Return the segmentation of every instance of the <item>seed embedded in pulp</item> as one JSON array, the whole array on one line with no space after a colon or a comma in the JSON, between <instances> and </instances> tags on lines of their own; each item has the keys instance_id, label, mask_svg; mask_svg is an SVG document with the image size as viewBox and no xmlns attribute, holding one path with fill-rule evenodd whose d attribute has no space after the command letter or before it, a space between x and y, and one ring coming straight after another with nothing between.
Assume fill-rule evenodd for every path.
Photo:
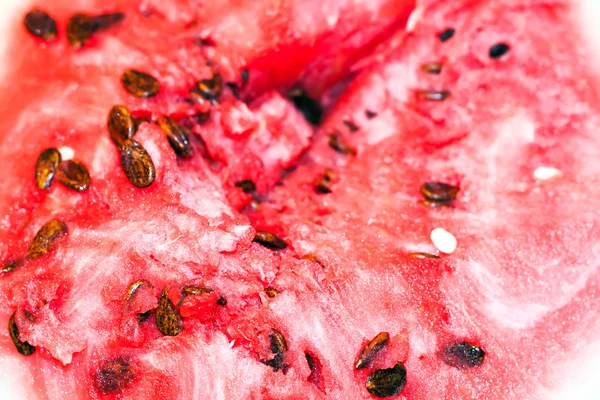
<instances>
[{"instance_id":1,"label":"seed embedded in pulp","mask_svg":"<svg viewBox=\"0 0 600 400\"><path fill-rule=\"evenodd\" d=\"M222 77L218 71L214 71L212 77L208 79L204 79L197 82L191 90L189 94L193 97L197 97L199 96L208 101L215 102L217 101L222 92L223 82Z\"/></svg>"},{"instance_id":2,"label":"seed embedded in pulp","mask_svg":"<svg viewBox=\"0 0 600 400\"><path fill-rule=\"evenodd\" d=\"M117 357L117 358L106 360L99 364L94 375L94 385L99 392L105 394L115 394L120 392L126 387L130 385L136 376L136 371L129 361L122 357Z\"/></svg>"},{"instance_id":3,"label":"seed embedded in pulp","mask_svg":"<svg viewBox=\"0 0 600 400\"><path fill-rule=\"evenodd\" d=\"M443 362L452 367L459 369L468 369L482 365L485 358L485 351L480 347L474 344L464 341L457 341L445 345L439 353L439 355Z\"/></svg>"},{"instance_id":4,"label":"seed embedded in pulp","mask_svg":"<svg viewBox=\"0 0 600 400\"><path fill-rule=\"evenodd\" d=\"M10 318L8 326L9 334L16 348L19 353L25 356L30 356L35 352L36 348L27 342L20 341L18 328L15 321L15 316L16 312L14 312Z\"/></svg>"},{"instance_id":5,"label":"seed embedded in pulp","mask_svg":"<svg viewBox=\"0 0 600 400\"><path fill-rule=\"evenodd\" d=\"M321 105L315 100L309 97L305 91L301 89L294 89L289 92L288 96L292 101L297 109L299 110L308 122L313 125L318 125L322 120L323 114L323 110Z\"/></svg>"},{"instance_id":6,"label":"seed embedded in pulp","mask_svg":"<svg viewBox=\"0 0 600 400\"><path fill-rule=\"evenodd\" d=\"M417 259L440 259L441 257L437 255L423 252L414 252L409 254L409 257Z\"/></svg>"},{"instance_id":7,"label":"seed embedded in pulp","mask_svg":"<svg viewBox=\"0 0 600 400\"><path fill-rule=\"evenodd\" d=\"M328 169L323 175L315 179L314 186L315 191L320 194L327 194L332 192L330 185L332 181L334 176L334 172L332 170Z\"/></svg>"},{"instance_id":8,"label":"seed embedded in pulp","mask_svg":"<svg viewBox=\"0 0 600 400\"><path fill-rule=\"evenodd\" d=\"M425 72L431 74L440 74L442 70L442 63L436 62L432 62L430 63L424 64L421 69Z\"/></svg>"},{"instance_id":9,"label":"seed embedded in pulp","mask_svg":"<svg viewBox=\"0 0 600 400\"><path fill-rule=\"evenodd\" d=\"M238 181L235 183L235 187L242 189L243 193L250 194L256 190L256 186L254 182L251 180L240 180L242 181Z\"/></svg>"},{"instance_id":10,"label":"seed embedded in pulp","mask_svg":"<svg viewBox=\"0 0 600 400\"><path fill-rule=\"evenodd\" d=\"M442 202L447 202L455 200L459 191L459 187L448 184L441 182L426 182L421 186L420 191L423 196L429 201Z\"/></svg>"},{"instance_id":11,"label":"seed embedded in pulp","mask_svg":"<svg viewBox=\"0 0 600 400\"><path fill-rule=\"evenodd\" d=\"M168 297L167 291L165 288L161 294L157 309L156 310L156 323L160 333L165 336L175 336L182 332L184 328L181 317L179 312Z\"/></svg>"},{"instance_id":12,"label":"seed embedded in pulp","mask_svg":"<svg viewBox=\"0 0 600 400\"><path fill-rule=\"evenodd\" d=\"M394 396L400 393L404 388L406 384L406 369L402 363L398 362L393 368L385 369L380 369L373 372L368 376L366 384L367 391L372 395L376 397L382 398Z\"/></svg>"},{"instance_id":13,"label":"seed embedded in pulp","mask_svg":"<svg viewBox=\"0 0 600 400\"><path fill-rule=\"evenodd\" d=\"M439 91L433 90L420 90L416 92L416 94L418 99L421 100L432 101L437 102L446 100L450 95L450 91L446 90Z\"/></svg>"},{"instance_id":14,"label":"seed embedded in pulp","mask_svg":"<svg viewBox=\"0 0 600 400\"><path fill-rule=\"evenodd\" d=\"M157 79L151 75L144 72L132 69L127 69L123 74L121 78L122 83L127 92L138 98L151 98L156 96L160 90L160 85Z\"/></svg>"},{"instance_id":15,"label":"seed embedded in pulp","mask_svg":"<svg viewBox=\"0 0 600 400\"><path fill-rule=\"evenodd\" d=\"M496 59L501 57L508 53L510 49L509 45L505 43L500 43L493 45L489 50L489 57L493 59Z\"/></svg>"},{"instance_id":16,"label":"seed embedded in pulp","mask_svg":"<svg viewBox=\"0 0 600 400\"><path fill-rule=\"evenodd\" d=\"M355 149L347 145L338 134L329 134L329 146L336 151L342 154L350 155L355 156L357 153Z\"/></svg>"},{"instance_id":17,"label":"seed embedded in pulp","mask_svg":"<svg viewBox=\"0 0 600 400\"><path fill-rule=\"evenodd\" d=\"M355 369L361 369L367 367L379 352L388 344L389 340L389 333L385 332L381 332L370 341L362 350L357 360L355 365Z\"/></svg>"},{"instance_id":18,"label":"seed embedded in pulp","mask_svg":"<svg viewBox=\"0 0 600 400\"><path fill-rule=\"evenodd\" d=\"M76 191L84 191L88 189L91 181L89 172L85 166L80 161L73 159L64 161L60 165L57 175L57 179L64 185L69 188Z\"/></svg>"},{"instance_id":19,"label":"seed embedded in pulp","mask_svg":"<svg viewBox=\"0 0 600 400\"><path fill-rule=\"evenodd\" d=\"M110 109L107 119L107 125L110 136L112 140L118 147L122 147L124 140L132 139L137 130L137 125L129 110L125 106L117 105Z\"/></svg>"},{"instance_id":20,"label":"seed embedded in pulp","mask_svg":"<svg viewBox=\"0 0 600 400\"><path fill-rule=\"evenodd\" d=\"M257 231L255 237L253 241L263 246L274 250L287 248L287 243L282 239L276 235L272 233L263 231Z\"/></svg>"},{"instance_id":21,"label":"seed embedded in pulp","mask_svg":"<svg viewBox=\"0 0 600 400\"><path fill-rule=\"evenodd\" d=\"M269 360L264 360L260 362L273 368L274 371L276 372L280 370L285 373L288 367L285 363L285 356L288 350L287 343L283 334L279 331L275 329L271 329L271 331L269 334L270 345L271 351L274 355L273 359Z\"/></svg>"},{"instance_id":22,"label":"seed embedded in pulp","mask_svg":"<svg viewBox=\"0 0 600 400\"><path fill-rule=\"evenodd\" d=\"M265 293L266 293L268 297L273 298L277 296L278 293L279 295L279 291L271 287L267 287L266 289L265 287Z\"/></svg>"},{"instance_id":23,"label":"seed embedded in pulp","mask_svg":"<svg viewBox=\"0 0 600 400\"><path fill-rule=\"evenodd\" d=\"M51 41L56 39L58 33L56 21L50 15L43 11L38 9L34 9L26 14L24 18L24 24L28 32L32 35L46 41Z\"/></svg>"},{"instance_id":24,"label":"seed embedded in pulp","mask_svg":"<svg viewBox=\"0 0 600 400\"><path fill-rule=\"evenodd\" d=\"M132 139L130 140L125 140L121 148L121 165L124 172L129 181L135 186L139 188L145 188L151 185L154 181L156 176L156 172L154 164L150 156L141 144Z\"/></svg>"},{"instance_id":25,"label":"seed embedded in pulp","mask_svg":"<svg viewBox=\"0 0 600 400\"><path fill-rule=\"evenodd\" d=\"M59 151L54 148L50 148L43 151L37 159L35 167L35 174L36 184L39 189L45 190L49 188L55 176L61 161L61 156Z\"/></svg>"},{"instance_id":26,"label":"seed embedded in pulp","mask_svg":"<svg viewBox=\"0 0 600 400\"><path fill-rule=\"evenodd\" d=\"M107 29L120 21L124 18L124 14L120 12L114 12L116 13L111 13L94 16L79 13L74 15L68 20L66 30L67 38L72 47L76 48L80 48L85 45L96 32Z\"/></svg>"},{"instance_id":27,"label":"seed embedded in pulp","mask_svg":"<svg viewBox=\"0 0 600 400\"><path fill-rule=\"evenodd\" d=\"M67 227L65 223L59 220L51 220L42 226L37 233L31 243L28 249L27 256L30 259L35 259L53 250L58 240L67 234Z\"/></svg>"},{"instance_id":28,"label":"seed embedded in pulp","mask_svg":"<svg viewBox=\"0 0 600 400\"><path fill-rule=\"evenodd\" d=\"M158 119L157 123L166 134L171 146L177 155L186 158L193 156L193 148L190 142L191 131L186 127L180 124L170 117L165 116Z\"/></svg>"},{"instance_id":29,"label":"seed embedded in pulp","mask_svg":"<svg viewBox=\"0 0 600 400\"><path fill-rule=\"evenodd\" d=\"M455 33L455 29L451 28L448 28L440 33L438 36L438 37L441 42L445 42L449 40L453 37Z\"/></svg>"}]
</instances>

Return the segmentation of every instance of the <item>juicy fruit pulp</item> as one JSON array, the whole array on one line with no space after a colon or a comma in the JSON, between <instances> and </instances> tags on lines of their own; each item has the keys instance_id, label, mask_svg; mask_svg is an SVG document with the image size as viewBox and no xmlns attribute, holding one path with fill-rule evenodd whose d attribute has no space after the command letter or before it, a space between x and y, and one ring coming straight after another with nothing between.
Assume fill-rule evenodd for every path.
<instances>
[{"instance_id":1,"label":"juicy fruit pulp","mask_svg":"<svg viewBox=\"0 0 600 400\"><path fill-rule=\"evenodd\" d=\"M593 212L598 141L594 132L598 105L577 56L582 49L570 28L567 4L472 2L421 2L418 20L410 33L399 31L359 64L350 65L404 19L412 2L216 2L148 1L54 6L59 29L83 9L91 20L78 16L78 34L47 43L25 26L16 37L23 59L5 96L1 151L6 167L0 170L2 229L0 233L2 316L7 321L3 351L27 372L23 394L61 398L318 398L351 399L400 396L412 399L463 398L528 398L536 395L559 360L591 337L598 312L595 303L597 272L588 268L595 250L580 244L599 239ZM357 74L340 98L334 87L323 99L339 97L316 132L314 104L295 93L291 102L271 88L287 89L299 80L313 98L351 69ZM430 230L442 226L457 236L459 246L452 255L441 255L428 241ZM86 173L59 174L66 157L45 150L70 148ZM564 176L544 183L533 179L533 168L550 163ZM72 190L60 176L74 176L87 190ZM557 91L569 99L568 107L556 97ZM541 29L526 29L534 21ZM527 52L535 50L536 64Z\"/></svg>"}]
</instances>

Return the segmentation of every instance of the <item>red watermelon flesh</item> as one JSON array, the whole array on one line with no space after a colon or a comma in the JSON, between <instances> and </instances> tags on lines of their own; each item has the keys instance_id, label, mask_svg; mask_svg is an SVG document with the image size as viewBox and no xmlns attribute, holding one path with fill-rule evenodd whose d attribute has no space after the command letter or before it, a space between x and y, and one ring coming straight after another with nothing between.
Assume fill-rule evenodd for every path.
<instances>
[{"instance_id":1,"label":"red watermelon flesh","mask_svg":"<svg viewBox=\"0 0 600 400\"><path fill-rule=\"evenodd\" d=\"M308 145L311 129L285 99L272 92L246 105L226 91L206 122L189 124L199 136L192 139L196 155L190 159L177 158L160 128L143 122L135 137L148 151L156 167L157 179L147 190L133 187L121 172L118 151L106 132L106 114L112 105L122 103L141 115L154 117L169 114L188 124L186 117L208 106L174 101L168 84L158 98L142 101L125 95L118 80L128 61L113 60L114 66L91 64L105 53L116 53L115 40L125 28L103 33L76 55L62 42L40 48L39 42L24 50L32 68L18 73L45 77L37 81L19 78L7 94L4 128L2 185L9 198L3 201L2 260L21 258L40 226L54 217L65 221L68 231L51 252L4 275L1 285L4 322L14 312L21 339L38 347L28 359L18 355L7 333L2 341L3 355L28 377L18 387L32 398L370 398L364 386L369 372L404 362L409 380L400 398L531 398L545 385L554 365L598 333L593 302L597 280L594 246L581 248L580 242L594 243L598 233L593 218L593 207L595 95L585 84L588 72L574 62L584 51L568 23L569 8L561 4L514 10L489 3L476 7L468 3L426 7L412 34L399 34L362 65L363 70L328 119L298 167L251 217L254 227L277 233L288 242L288 249L274 252L253 242L254 228L234 209L248 200L233 184L240 179L254 179L262 192L272 185ZM91 172L90 190L76 194L55 181L48 192L35 189L32 170L38 154L48 146L70 146ZM444 364L437 353L444 344L457 339L473 341L486 350L485 362L478 368L460 371ZM419 186L429 179L460 185L459 198L449 207L431 209L419 204ZM415 260L407 255L416 251L437 253L428 240L430 230L441 225L458 237L459 250L440 259ZM176 336L163 336L157 328L157 310L142 322L138 316L168 300L181 311L183 331ZM382 331L390 332L390 342L366 370L353 370L357 355L366 342ZM451 96L441 103L416 102L413 89L450 89ZM287 353L276 369L264 364L277 357L269 342L275 328L286 339ZM314 194L314 180L332 168L330 194ZM532 179L537 166L555 166L563 175L546 181ZM440 76L419 75L421 64L441 59L445 62ZM512 45L506 56L490 61L487 49L501 40ZM327 144L334 133L358 155L336 153ZM455 37L441 45L436 35L450 23L456 29ZM188 60L165 44L163 51L175 66ZM188 85L172 91L183 97L200 73L189 71ZM184 287L209 288L213 291L181 297ZM579 107L558 107L557 92ZM549 29L532 32L525 28L533 21ZM528 51L535 48L539 66L532 68ZM158 80L177 82L169 68Z\"/></svg>"},{"instance_id":2,"label":"red watermelon flesh","mask_svg":"<svg viewBox=\"0 0 600 400\"><path fill-rule=\"evenodd\" d=\"M339 340L355 350L382 330L401 337L407 331L408 355L403 359L409 375L404 398L544 398L545 388L556 386L561 364L599 336L597 246L600 233L595 212L599 148L597 132L599 102L593 84L597 80L579 60L589 58L588 51L573 27L574 9L566 2L541 2L502 4L491 2L431 2L419 9L420 18L411 32L399 34L363 64L364 71L355 79L323 125L315 143L301 164L251 217L256 228L275 231L293 245L298 254L311 254L325 266L320 285L335 284L335 298L326 302L329 311L343 316L332 332L328 332L329 347ZM457 339L475 342L486 350L483 366L465 372L450 367L435 354L444 344ZM422 204L421 184L435 180L460 187L458 199L436 209ZM459 248L449 256L439 252L429 238L432 229L441 227L455 235ZM424 101L422 90L451 93L444 101ZM328 170L332 170L328 195L314 188ZM331 149L331 134L341 140L356 156ZM499 43L506 43L510 50L499 58L490 58L490 48ZM288 323L297 327L316 313L312 307L301 317L293 314ZM409 256L417 251L440 255L440 259L416 259ZM441 62L440 74L425 73L422 66ZM456 32L450 40L440 41L438 35L451 26ZM392 357L381 365L390 368L397 358Z\"/></svg>"}]
</instances>

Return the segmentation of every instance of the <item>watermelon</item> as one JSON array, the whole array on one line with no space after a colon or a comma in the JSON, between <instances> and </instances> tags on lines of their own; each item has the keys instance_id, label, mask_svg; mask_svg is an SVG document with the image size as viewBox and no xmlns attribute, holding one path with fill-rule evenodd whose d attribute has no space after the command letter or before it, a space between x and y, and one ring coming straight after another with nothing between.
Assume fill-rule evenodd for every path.
<instances>
[{"instance_id":1,"label":"watermelon","mask_svg":"<svg viewBox=\"0 0 600 400\"><path fill-rule=\"evenodd\" d=\"M0 336L0 355L10 398L252 399L487 398L542 398L555 389L562 365L598 338L596 243L599 236L595 215L598 103L589 66L578 63L590 49L576 30L575 8L565 1L421 1L404 30L410 1L342 2L203 2L139 1L49 3L25 10L10 38L19 63L8 67L3 101L0 246L0 318L7 328ZM324 122L315 128L320 110L316 98L326 105Z\"/></svg>"}]
</instances>

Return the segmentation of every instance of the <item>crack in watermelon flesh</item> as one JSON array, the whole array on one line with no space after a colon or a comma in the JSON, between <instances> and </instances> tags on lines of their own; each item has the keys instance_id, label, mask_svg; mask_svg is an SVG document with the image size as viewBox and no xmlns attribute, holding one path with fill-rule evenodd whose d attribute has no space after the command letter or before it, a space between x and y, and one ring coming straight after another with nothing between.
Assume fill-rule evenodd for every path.
<instances>
[{"instance_id":1,"label":"crack in watermelon flesh","mask_svg":"<svg viewBox=\"0 0 600 400\"><path fill-rule=\"evenodd\" d=\"M58 23L59 39L44 43L15 23L11 53L20 63L8 67L3 104L0 183L0 260L5 267L0 280L0 319L7 323L13 314L19 340L37 348L31 357L19 355L7 330L0 337L0 362L11 365L22 398L249 399L371 399L370 391L407 399L469 399L544 398L563 362L600 335L597 203L600 108L589 67L578 62L588 50L576 32L572 5L566 1L421 1L404 30L412 0L353 1L121 1L42 4ZM122 170L118 147L112 142L106 126L108 111L121 103L139 120L134 138L150 155L157 177L145 190L132 185ZM48 147L83 162L91 177L90 188L77 193L54 180L46 191L36 187L34 169L38 156ZM94 15L122 10L126 19L93 35L81 49L70 48L62 29L75 11ZM194 157L178 157L156 120L166 115L190 129ZM127 68L149 73L161 83L158 95L147 99L133 97L122 87L121 76ZM284 94L298 85L326 107L324 122L315 128ZM66 233L30 260L26 250L39 229L51 219L64 222ZM190 88L218 72L227 84L215 98L190 97ZM354 369L361 350L382 331L390 336L363 369ZM444 228L458 243L453 250L429 240L433 229ZM424 199L421 187L428 181L453 192ZM395 389L381 376L406 369Z\"/></svg>"}]
</instances>

